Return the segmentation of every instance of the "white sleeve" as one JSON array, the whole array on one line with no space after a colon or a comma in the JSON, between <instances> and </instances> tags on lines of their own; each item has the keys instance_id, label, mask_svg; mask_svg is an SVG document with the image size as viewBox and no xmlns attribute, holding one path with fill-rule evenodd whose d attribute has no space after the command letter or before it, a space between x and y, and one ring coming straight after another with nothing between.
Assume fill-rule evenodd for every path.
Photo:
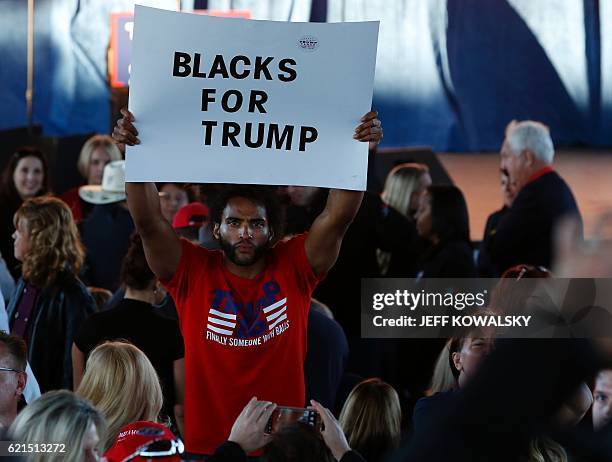
<instances>
[{"instance_id":1,"label":"white sleeve","mask_svg":"<svg viewBox=\"0 0 612 462\"><path fill-rule=\"evenodd\" d=\"M9 329L8 316L5 306L4 298L0 295L0 331L5 331L3 332L9 333Z\"/></svg>"},{"instance_id":2,"label":"white sleeve","mask_svg":"<svg viewBox=\"0 0 612 462\"><path fill-rule=\"evenodd\" d=\"M39 385L29 364L29 362L26 367L27 379L26 387L24 391L24 398L28 404L37 399L41 394ZM3 297L0 295L0 330L9 333L8 315L6 311Z\"/></svg>"},{"instance_id":3,"label":"white sleeve","mask_svg":"<svg viewBox=\"0 0 612 462\"><path fill-rule=\"evenodd\" d=\"M29 404L41 396L41 393L39 385L28 362L26 368L27 377L27 381L26 386L24 391L24 395L25 401Z\"/></svg>"}]
</instances>

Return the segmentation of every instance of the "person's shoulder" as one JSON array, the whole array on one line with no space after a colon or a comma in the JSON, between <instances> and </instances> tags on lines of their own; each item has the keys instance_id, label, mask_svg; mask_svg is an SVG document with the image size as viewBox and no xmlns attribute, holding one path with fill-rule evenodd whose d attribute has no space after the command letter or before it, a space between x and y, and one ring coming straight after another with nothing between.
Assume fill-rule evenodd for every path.
<instances>
[{"instance_id":1,"label":"person's shoulder","mask_svg":"<svg viewBox=\"0 0 612 462\"><path fill-rule=\"evenodd\" d=\"M327 338L340 336L345 337L344 331L339 323L326 315L318 311L311 304L308 321L310 327L315 330L323 337Z\"/></svg>"},{"instance_id":2,"label":"person's shoulder","mask_svg":"<svg viewBox=\"0 0 612 462\"><path fill-rule=\"evenodd\" d=\"M181 237L179 240L183 254L184 256L189 258L193 257L195 258L194 262L197 262L197 258L201 258L205 259L210 258L214 256L220 255L221 250L214 250L208 249L202 246L192 242L186 239Z\"/></svg>"},{"instance_id":3,"label":"person's shoulder","mask_svg":"<svg viewBox=\"0 0 612 462\"><path fill-rule=\"evenodd\" d=\"M73 305L77 305L85 311L89 308L95 309L96 305L93 297L84 283L72 271L64 270L58 274L56 279L50 288L53 292L62 293L64 298Z\"/></svg>"},{"instance_id":4,"label":"person's shoulder","mask_svg":"<svg viewBox=\"0 0 612 462\"><path fill-rule=\"evenodd\" d=\"M150 306L151 309L147 311L147 319L151 321L151 323L157 325L164 332L168 332L180 329L178 320L169 318L158 312L154 306Z\"/></svg>"},{"instance_id":5,"label":"person's shoulder","mask_svg":"<svg viewBox=\"0 0 612 462\"><path fill-rule=\"evenodd\" d=\"M550 177L550 188L554 190L558 194L562 194L566 197L566 201L575 202L574 196L570 187L563 177L561 177L555 170L550 174L545 176Z\"/></svg>"},{"instance_id":6,"label":"person's shoulder","mask_svg":"<svg viewBox=\"0 0 612 462\"><path fill-rule=\"evenodd\" d=\"M59 271L56 276L52 283L47 289L52 289L74 293L88 293L87 288L85 285L74 272L68 269L64 269Z\"/></svg>"},{"instance_id":7,"label":"person's shoulder","mask_svg":"<svg viewBox=\"0 0 612 462\"><path fill-rule=\"evenodd\" d=\"M429 396L421 398L416 402L414 410L414 417L445 407L457 397L457 390L448 390L450 391L439 392Z\"/></svg>"},{"instance_id":8,"label":"person's shoulder","mask_svg":"<svg viewBox=\"0 0 612 462\"><path fill-rule=\"evenodd\" d=\"M97 311L92 313L88 316L84 320L81 325L81 329L90 332L100 332L105 329L108 324L115 325L115 321L117 320L117 315L113 312L115 308L109 309L111 310Z\"/></svg>"},{"instance_id":9,"label":"person's shoulder","mask_svg":"<svg viewBox=\"0 0 612 462\"><path fill-rule=\"evenodd\" d=\"M203 271L207 274L216 272L222 264L222 250L213 250L207 249L184 238L179 239L181 247L181 256L179 265L176 271L175 276L194 278L200 281ZM202 280L209 280L207 278Z\"/></svg>"},{"instance_id":10,"label":"person's shoulder","mask_svg":"<svg viewBox=\"0 0 612 462\"><path fill-rule=\"evenodd\" d=\"M565 189L569 190L569 187L565 181L557 171L551 170L540 176L536 180L531 181L522 188L517 196L517 199L523 192L523 195L534 194L540 194L547 191Z\"/></svg>"},{"instance_id":11,"label":"person's shoulder","mask_svg":"<svg viewBox=\"0 0 612 462\"><path fill-rule=\"evenodd\" d=\"M502 208L494 212L489 215L486 222L486 226L492 225L490 226L492 226L500 220L508 211L509 210L507 206L503 206Z\"/></svg>"},{"instance_id":12,"label":"person's shoulder","mask_svg":"<svg viewBox=\"0 0 612 462\"><path fill-rule=\"evenodd\" d=\"M308 234L306 231L302 233L293 235L282 239L275 243L271 250L272 254L278 257L286 256L287 254L292 253L304 247L306 238Z\"/></svg>"},{"instance_id":13,"label":"person's shoulder","mask_svg":"<svg viewBox=\"0 0 612 462\"><path fill-rule=\"evenodd\" d=\"M534 207L545 210L570 209L576 208L575 199L570 187L567 183L557 172L553 170L533 181L521 189L513 205L520 204L521 208L530 207Z\"/></svg>"}]
</instances>

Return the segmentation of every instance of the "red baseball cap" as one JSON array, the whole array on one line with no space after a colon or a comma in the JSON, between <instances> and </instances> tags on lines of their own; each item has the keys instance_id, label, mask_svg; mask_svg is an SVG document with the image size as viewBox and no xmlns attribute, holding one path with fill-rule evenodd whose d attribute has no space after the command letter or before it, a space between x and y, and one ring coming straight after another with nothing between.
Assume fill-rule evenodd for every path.
<instances>
[{"instance_id":1,"label":"red baseball cap","mask_svg":"<svg viewBox=\"0 0 612 462\"><path fill-rule=\"evenodd\" d=\"M143 462L151 458L160 459L166 462L181 462L181 455L184 450L183 442L175 436L169 428L161 424L150 421L137 421L121 428L119 432L118 436L113 445L105 454L106 459L110 462L119 462L138 461Z\"/></svg>"},{"instance_id":2,"label":"red baseball cap","mask_svg":"<svg viewBox=\"0 0 612 462\"><path fill-rule=\"evenodd\" d=\"M192 202L179 209L174 218L172 224L172 228L197 227L202 227L207 222L209 214L209 210L207 206L199 202Z\"/></svg>"}]
</instances>

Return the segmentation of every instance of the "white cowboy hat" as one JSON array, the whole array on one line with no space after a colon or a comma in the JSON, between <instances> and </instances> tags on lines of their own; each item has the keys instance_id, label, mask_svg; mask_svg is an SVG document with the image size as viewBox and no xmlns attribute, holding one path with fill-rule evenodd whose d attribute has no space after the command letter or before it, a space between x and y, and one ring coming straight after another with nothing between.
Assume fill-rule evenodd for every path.
<instances>
[{"instance_id":1,"label":"white cowboy hat","mask_svg":"<svg viewBox=\"0 0 612 462\"><path fill-rule=\"evenodd\" d=\"M86 185L79 188L79 197L86 202L97 205L108 204L126 200L125 185L125 160L119 160L108 163L105 167L103 173L102 185Z\"/></svg>"}]
</instances>

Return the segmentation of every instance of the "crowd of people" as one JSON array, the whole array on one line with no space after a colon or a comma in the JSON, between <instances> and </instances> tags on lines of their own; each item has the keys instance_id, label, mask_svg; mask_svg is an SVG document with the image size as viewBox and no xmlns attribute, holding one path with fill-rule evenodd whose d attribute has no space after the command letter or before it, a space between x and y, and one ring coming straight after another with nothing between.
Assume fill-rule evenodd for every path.
<instances>
[{"instance_id":1,"label":"crowd of people","mask_svg":"<svg viewBox=\"0 0 612 462\"><path fill-rule=\"evenodd\" d=\"M0 182L0 282L0 432L17 447L34 442L42 448L24 455L27 459L123 462L154 458L242 461L255 456L267 461L498 460L531 461L610 460L610 446L605 444L612 415L612 349L604 339L498 340L494 328L469 328L450 338L412 340L360 338L361 278L388 277L419 281L435 278L500 278L482 315L528 306L529 295L516 291L516 281L528 279L609 277L612 273L610 249L584 247L580 214L571 189L554 169L554 148L548 128L535 121L510 122L500 151L501 208L490 215L479 246L470 240L468 205L458 186L433 183L427 165L405 162L388 173L382 194L299 186L187 185L125 182L125 145L138 146L137 120L125 109L111 136L97 134L84 144L77 165L84 182L58 196L52 194L46 156L33 146L18 149L5 165ZM375 149L383 134L377 113L369 112L351 136Z\"/></svg>"}]
</instances>

